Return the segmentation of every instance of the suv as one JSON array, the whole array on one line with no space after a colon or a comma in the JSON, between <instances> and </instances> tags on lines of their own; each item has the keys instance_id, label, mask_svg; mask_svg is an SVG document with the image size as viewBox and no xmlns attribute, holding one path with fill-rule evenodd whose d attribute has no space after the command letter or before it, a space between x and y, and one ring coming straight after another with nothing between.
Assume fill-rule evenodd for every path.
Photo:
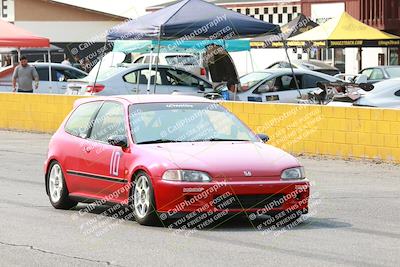
<instances>
[{"instance_id":1,"label":"suv","mask_svg":"<svg viewBox=\"0 0 400 267\"><path fill-rule=\"evenodd\" d=\"M195 55L188 53L159 53L158 59L158 64L164 65L168 65L182 68L190 72L203 78L206 78L206 69L202 67L199 59ZM151 56L148 52L147 54L143 54L134 59L133 63L149 64ZM156 64L157 54L153 54L152 64Z\"/></svg>"}]
</instances>

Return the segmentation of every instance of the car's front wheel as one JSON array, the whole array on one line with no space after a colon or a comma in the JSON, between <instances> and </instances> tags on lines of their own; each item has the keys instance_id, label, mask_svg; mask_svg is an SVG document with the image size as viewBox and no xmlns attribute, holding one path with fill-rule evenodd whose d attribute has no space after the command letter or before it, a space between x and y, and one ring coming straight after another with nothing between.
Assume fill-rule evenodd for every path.
<instances>
[{"instance_id":1,"label":"car's front wheel","mask_svg":"<svg viewBox=\"0 0 400 267\"><path fill-rule=\"evenodd\" d=\"M57 209L69 209L77 205L77 202L71 200L68 196L69 193L66 184L62 170L61 165L57 161L53 161L50 165L48 173L47 181L49 199L53 207Z\"/></svg>"},{"instance_id":2,"label":"car's front wheel","mask_svg":"<svg viewBox=\"0 0 400 267\"><path fill-rule=\"evenodd\" d=\"M140 224L145 225L155 225L159 223L159 219L155 208L154 193L152 184L150 179L148 175L143 172L139 172L136 176L132 194L133 196L133 210L136 221Z\"/></svg>"}]
</instances>

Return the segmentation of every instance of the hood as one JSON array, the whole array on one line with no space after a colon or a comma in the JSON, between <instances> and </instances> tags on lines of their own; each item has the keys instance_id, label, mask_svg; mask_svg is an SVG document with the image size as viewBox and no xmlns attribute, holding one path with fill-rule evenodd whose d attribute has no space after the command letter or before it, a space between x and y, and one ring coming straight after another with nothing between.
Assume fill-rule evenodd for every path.
<instances>
[{"instance_id":1,"label":"hood","mask_svg":"<svg viewBox=\"0 0 400 267\"><path fill-rule=\"evenodd\" d=\"M280 177L282 170L292 167L300 166L299 162L291 155L275 147L258 142L196 142L192 143L171 143L140 145L147 152L158 157L162 157L163 162L166 160L182 169L196 170L208 172L213 178L221 178L244 177L244 171L250 171L253 177Z\"/></svg>"}]
</instances>

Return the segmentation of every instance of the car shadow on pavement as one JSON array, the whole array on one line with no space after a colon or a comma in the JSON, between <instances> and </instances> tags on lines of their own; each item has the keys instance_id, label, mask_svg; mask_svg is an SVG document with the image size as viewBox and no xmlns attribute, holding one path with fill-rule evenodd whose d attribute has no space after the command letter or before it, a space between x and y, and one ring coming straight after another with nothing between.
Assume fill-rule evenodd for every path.
<instances>
[{"instance_id":1,"label":"car shadow on pavement","mask_svg":"<svg viewBox=\"0 0 400 267\"><path fill-rule=\"evenodd\" d=\"M296 220L281 224L278 222L268 223L268 219L258 219L251 221L247 218L243 216L239 216L234 218L227 220L221 223L212 229L216 231L230 231L234 232L239 231L267 231L276 232L284 230L287 231L308 230L321 229L326 229L345 228L352 227L352 224L341 221L335 218L307 217L303 216Z\"/></svg>"},{"instance_id":2,"label":"car shadow on pavement","mask_svg":"<svg viewBox=\"0 0 400 267\"><path fill-rule=\"evenodd\" d=\"M174 219L170 219L160 220L160 226L171 230L183 232L196 230L209 231L224 231L228 232L249 231L271 232L304 230L325 229L345 228L352 227L352 224L341 221L335 218L326 218L314 216L304 215L294 220L283 223L271 220L269 216L258 217L252 220L242 214L228 214L210 222L210 217L195 221L197 217L190 218L190 220ZM127 206L96 206L89 209L90 205L81 204L70 210L76 213L76 217L86 213L94 215L99 215L104 218L110 218L128 221L135 221L131 211Z\"/></svg>"}]
</instances>

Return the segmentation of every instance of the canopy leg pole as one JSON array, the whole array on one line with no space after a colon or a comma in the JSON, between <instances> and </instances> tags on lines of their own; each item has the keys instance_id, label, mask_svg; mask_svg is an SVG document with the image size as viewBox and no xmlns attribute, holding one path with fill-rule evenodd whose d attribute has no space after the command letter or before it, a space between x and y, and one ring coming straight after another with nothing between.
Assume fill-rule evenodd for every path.
<instances>
[{"instance_id":1,"label":"canopy leg pole","mask_svg":"<svg viewBox=\"0 0 400 267\"><path fill-rule=\"evenodd\" d=\"M17 48L18 58L18 63L20 61L21 53L21 52L20 48Z\"/></svg>"},{"instance_id":2,"label":"canopy leg pole","mask_svg":"<svg viewBox=\"0 0 400 267\"><path fill-rule=\"evenodd\" d=\"M295 82L296 88L299 94L300 100L302 96L301 94L301 91L300 91L298 82L295 75L293 67L291 63L291 61L288 53L288 49L287 42L286 40L282 40L284 45L285 51L289 64L293 78Z\"/></svg>"},{"instance_id":3,"label":"canopy leg pole","mask_svg":"<svg viewBox=\"0 0 400 267\"><path fill-rule=\"evenodd\" d=\"M161 36L161 26L160 28L158 38L158 44L157 44L158 46L156 60L156 65L155 72L154 85L153 94L157 93L156 92L157 76L158 67L159 63L160 46Z\"/></svg>"},{"instance_id":4,"label":"canopy leg pole","mask_svg":"<svg viewBox=\"0 0 400 267\"><path fill-rule=\"evenodd\" d=\"M359 71L363 70L362 69L362 47L359 47L358 50L359 57L358 64Z\"/></svg>"},{"instance_id":5,"label":"canopy leg pole","mask_svg":"<svg viewBox=\"0 0 400 267\"><path fill-rule=\"evenodd\" d=\"M93 89L91 93L92 95L94 92L95 87L96 89L96 85L99 73L101 68L102 62L106 48L108 39L107 41L107 38L103 47L103 50L101 54L101 58L100 58L98 70L97 70L93 86Z\"/></svg>"},{"instance_id":6,"label":"canopy leg pole","mask_svg":"<svg viewBox=\"0 0 400 267\"><path fill-rule=\"evenodd\" d=\"M251 50L248 51L251 63L252 72L254 72L254 65L253 58L251 52Z\"/></svg>"},{"instance_id":7,"label":"canopy leg pole","mask_svg":"<svg viewBox=\"0 0 400 267\"><path fill-rule=\"evenodd\" d=\"M49 65L48 69L49 73L49 81L50 93L54 92L53 91L52 82L52 77L51 62L51 53L49 48L48 50L48 61Z\"/></svg>"},{"instance_id":8,"label":"canopy leg pole","mask_svg":"<svg viewBox=\"0 0 400 267\"><path fill-rule=\"evenodd\" d=\"M147 83L147 94L150 94L150 91L151 77L152 64L153 58L153 51L154 47L152 46L150 51L150 55L149 70L149 75Z\"/></svg>"}]
</instances>

